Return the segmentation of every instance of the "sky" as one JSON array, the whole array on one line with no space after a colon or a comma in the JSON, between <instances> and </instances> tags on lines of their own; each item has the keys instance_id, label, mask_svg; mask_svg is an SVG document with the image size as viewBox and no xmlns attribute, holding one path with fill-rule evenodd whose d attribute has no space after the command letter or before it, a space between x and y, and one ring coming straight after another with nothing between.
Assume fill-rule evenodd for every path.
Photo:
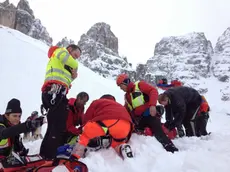
<instances>
[{"instance_id":1,"label":"sky","mask_svg":"<svg viewBox=\"0 0 230 172\"><path fill-rule=\"evenodd\" d=\"M89 30L92 25L98 22L105 22L111 26L111 30L119 39L119 54L127 57L129 62L130 62L135 66L139 63L145 63L149 58L153 56L155 44L160 41L163 37L182 35L192 32L204 32L207 38L215 45L218 38L230 25L230 0L96 0L28 0L36 18L41 19L42 23L47 29L54 41L54 44L66 36L77 42L79 41L81 35ZM20 0L9 0L15 4Z\"/></svg>"}]
</instances>

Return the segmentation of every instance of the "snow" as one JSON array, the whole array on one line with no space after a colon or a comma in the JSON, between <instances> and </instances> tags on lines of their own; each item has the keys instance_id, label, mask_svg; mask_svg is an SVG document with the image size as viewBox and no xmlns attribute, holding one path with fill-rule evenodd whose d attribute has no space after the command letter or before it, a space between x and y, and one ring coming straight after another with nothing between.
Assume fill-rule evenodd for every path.
<instances>
[{"instance_id":1,"label":"snow","mask_svg":"<svg viewBox=\"0 0 230 172\"><path fill-rule=\"evenodd\" d=\"M194 137L188 138L180 138L174 140L175 145L179 148L180 152L173 154L166 152L154 137L137 136L135 133L132 137L130 143L135 154L135 158L128 160L123 160L117 156L113 149L99 151L90 153L87 157L80 160L88 165L90 172L114 172L118 171L137 172L208 172L229 172L230 168L230 116L226 115L230 111L229 103L220 100L221 94L217 88L222 88L223 84L217 81L217 79L211 77L201 82L209 92L205 95L211 106L211 119L208 124L208 130L212 132L211 136L199 138ZM41 102L41 87L43 82L45 71L47 60L48 62L47 53L48 47L43 43L27 36L17 31L4 27L0 27L0 79L1 83L0 90L0 112L4 113L7 103L11 98L15 97L21 100L23 111L22 121L26 119L33 110L39 110ZM113 94L120 103L123 103L123 93L116 85L114 80L105 79L79 63L79 77L74 81L72 89L69 93L69 97L75 97L81 91L85 91L89 93L90 97L90 102L95 99L106 93ZM30 154L38 153L41 140L25 143L26 147L30 148ZM63 167L59 167L54 171L66 171ZM43 134L47 127L43 126ZM193 83L191 79L189 83Z\"/></svg>"}]
</instances>

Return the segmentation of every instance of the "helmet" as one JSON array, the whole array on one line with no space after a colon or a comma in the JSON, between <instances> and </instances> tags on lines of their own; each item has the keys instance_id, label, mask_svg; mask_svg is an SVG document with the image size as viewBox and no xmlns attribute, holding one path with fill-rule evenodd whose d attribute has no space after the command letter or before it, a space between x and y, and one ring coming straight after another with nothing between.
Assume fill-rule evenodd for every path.
<instances>
[{"instance_id":1,"label":"helmet","mask_svg":"<svg viewBox=\"0 0 230 172\"><path fill-rule=\"evenodd\" d=\"M121 74L117 76L116 82L118 86L123 83L126 83L123 81L128 80L130 81L128 75L126 74ZM127 82L126 84L128 84Z\"/></svg>"}]
</instances>

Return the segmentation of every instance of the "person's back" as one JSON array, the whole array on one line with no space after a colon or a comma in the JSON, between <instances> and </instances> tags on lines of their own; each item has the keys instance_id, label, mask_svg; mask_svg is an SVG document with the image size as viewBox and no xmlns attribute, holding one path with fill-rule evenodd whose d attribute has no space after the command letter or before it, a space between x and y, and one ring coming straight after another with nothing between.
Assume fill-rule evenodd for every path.
<instances>
[{"instance_id":1,"label":"person's back","mask_svg":"<svg viewBox=\"0 0 230 172\"><path fill-rule=\"evenodd\" d=\"M167 95L172 99L175 99L175 101L184 101L184 103L188 105L189 104L197 103L198 100L198 103L201 102L201 97L198 91L194 89L189 87L182 86L180 87L176 87L168 90L163 93Z\"/></svg>"},{"instance_id":2,"label":"person's back","mask_svg":"<svg viewBox=\"0 0 230 172\"><path fill-rule=\"evenodd\" d=\"M83 119L84 123L85 123L90 120L94 121L98 121L106 119L123 119L131 122L132 121L130 116L128 112L126 111L125 107L118 103L112 100L103 99L99 99L92 102L91 107L93 107L89 110L87 110L86 114L85 114ZM91 113L91 110L92 109L93 111L93 113Z\"/></svg>"}]
</instances>

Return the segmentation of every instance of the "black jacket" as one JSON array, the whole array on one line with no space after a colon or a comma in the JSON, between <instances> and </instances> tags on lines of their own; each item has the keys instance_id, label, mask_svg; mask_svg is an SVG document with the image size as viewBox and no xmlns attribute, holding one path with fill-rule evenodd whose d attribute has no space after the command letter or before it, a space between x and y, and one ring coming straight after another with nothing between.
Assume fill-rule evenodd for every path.
<instances>
[{"instance_id":1,"label":"black jacket","mask_svg":"<svg viewBox=\"0 0 230 172\"><path fill-rule=\"evenodd\" d=\"M4 140L4 139L8 139L9 146L5 147L1 147L0 145L0 157L4 157L9 156L12 150L16 152L20 152L24 150L25 150L25 148L21 140L20 141L20 136L19 134L23 133L28 131L28 130L25 123L20 124L13 126L11 126L9 122L4 115L0 115L0 142Z\"/></svg>"},{"instance_id":2,"label":"black jacket","mask_svg":"<svg viewBox=\"0 0 230 172\"><path fill-rule=\"evenodd\" d=\"M182 122L186 116L190 115L189 113L195 109L197 109L201 103L202 100L200 94L195 89L188 87L183 86L181 87L176 87L168 90L163 93L169 97L169 101L168 105L165 106L166 114L166 125L170 126L167 128L172 129L182 124Z\"/></svg>"}]
</instances>

